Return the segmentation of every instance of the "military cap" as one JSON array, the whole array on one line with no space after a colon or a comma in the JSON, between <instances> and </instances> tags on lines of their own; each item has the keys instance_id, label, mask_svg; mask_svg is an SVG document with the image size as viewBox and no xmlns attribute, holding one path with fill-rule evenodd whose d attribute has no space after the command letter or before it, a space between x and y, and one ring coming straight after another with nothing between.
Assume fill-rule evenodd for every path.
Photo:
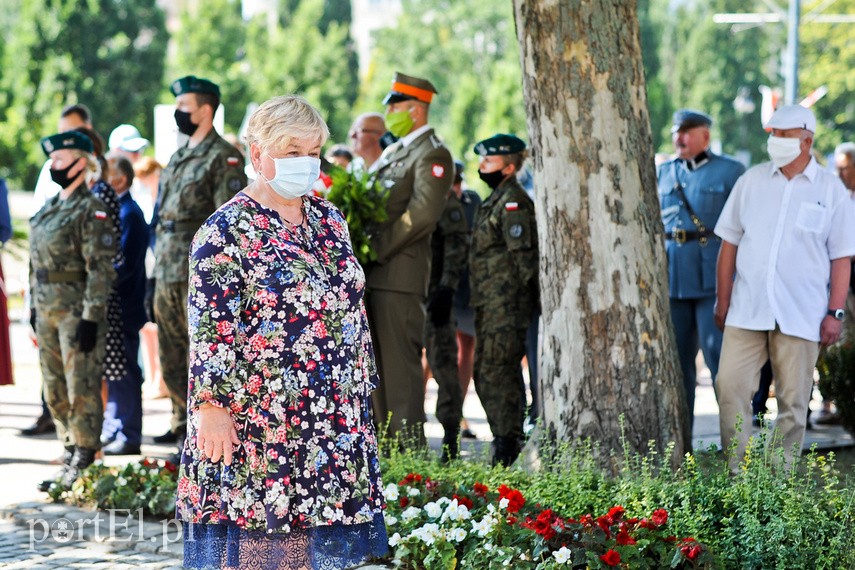
<instances>
[{"instance_id":1,"label":"military cap","mask_svg":"<svg viewBox=\"0 0 855 570\"><path fill-rule=\"evenodd\" d=\"M476 144L474 148L475 153L482 156L495 155L507 155L520 153L526 149L526 144L519 138L510 134L497 134Z\"/></svg>"},{"instance_id":2,"label":"military cap","mask_svg":"<svg viewBox=\"0 0 855 570\"><path fill-rule=\"evenodd\" d=\"M672 121L673 125L671 129L672 134L680 130L703 126L709 128L712 124L712 118L703 112L689 109L681 109L674 113Z\"/></svg>"},{"instance_id":3,"label":"military cap","mask_svg":"<svg viewBox=\"0 0 855 570\"><path fill-rule=\"evenodd\" d=\"M430 105L434 94L437 94L437 90L430 81L396 72L389 92L383 100L383 105L387 105L407 100L417 100Z\"/></svg>"},{"instance_id":4,"label":"military cap","mask_svg":"<svg viewBox=\"0 0 855 570\"><path fill-rule=\"evenodd\" d=\"M67 131L69 132L60 133L45 137L40 142L43 150L48 157L52 152L62 149L77 149L89 153L93 153L93 144L90 138L83 134L75 131Z\"/></svg>"},{"instance_id":5,"label":"military cap","mask_svg":"<svg viewBox=\"0 0 855 570\"><path fill-rule=\"evenodd\" d=\"M770 129L774 128L779 129L790 129L799 128L814 132L816 131L816 118L811 110L800 105L787 105L777 109L766 124L765 128Z\"/></svg>"},{"instance_id":6,"label":"military cap","mask_svg":"<svg viewBox=\"0 0 855 570\"><path fill-rule=\"evenodd\" d=\"M185 76L174 81L170 86L170 90L175 97L187 93L208 93L220 97L220 90L218 86L209 80L192 76Z\"/></svg>"}]
</instances>

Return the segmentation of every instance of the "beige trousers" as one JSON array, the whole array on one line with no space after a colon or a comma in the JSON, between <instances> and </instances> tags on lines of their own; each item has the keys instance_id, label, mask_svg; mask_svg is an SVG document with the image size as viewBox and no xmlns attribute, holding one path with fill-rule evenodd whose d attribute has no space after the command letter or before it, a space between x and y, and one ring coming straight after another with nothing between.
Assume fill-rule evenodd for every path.
<instances>
[{"instance_id":1,"label":"beige trousers","mask_svg":"<svg viewBox=\"0 0 855 570\"><path fill-rule=\"evenodd\" d=\"M720 409L720 429L723 449L727 450L733 441L737 442L735 453L728 459L731 472L736 473L745 455L751 434L751 399L759 384L759 371L767 359L771 359L775 382L778 413L774 428L773 441L782 446L786 465L792 464L794 448L800 450L804 439L807 412L813 380L813 371L819 352L819 343L781 333L777 325L774 331L755 331L732 327L725 327L718 375L715 387ZM741 427L737 432L737 424L741 419Z\"/></svg>"}]
</instances>

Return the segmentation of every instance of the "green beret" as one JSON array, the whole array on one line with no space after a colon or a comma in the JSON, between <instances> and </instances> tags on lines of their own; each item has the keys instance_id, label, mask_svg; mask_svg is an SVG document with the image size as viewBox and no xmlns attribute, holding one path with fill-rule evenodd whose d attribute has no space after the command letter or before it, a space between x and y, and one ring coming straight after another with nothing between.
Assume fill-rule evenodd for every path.
<instances>
[{"instance_id":1,"label":"green beret","mask_svg":"<svg viewBox=\"0 0 855 570\"><path fill-rule=\"evenodd\" d=\"M218 86L211 81L193 76L185 76L174 81L170 86L170 90L175 97L187 93L203 93L212 94L219 98L220 96L220 90Z\"/></svg>"},{"instance_id":2,"label":"green beret","mask_svg":"<svg viewBox=\"0 0 855 570\"><path fill-rule=\"evenodd\" d=\"M90 138L80 132L68 131L69 132L60 133L45 137L40 142L43 150L48 157L52 152L62 149L77 149L89 153L93 153L93 144Z\"/></svg>"},{"instance_id":3,"label":"green beret","mask_svg":"<svg viewBox=\"0 0 855 570\"><path fill-rule=\"evenodd\" d=\"M681 109L674 113L672 121L673 125L671 131L673 133L683 130L701 126L709 128L712 124L712 118L708 115L699 111L688 109Z\"/></svg>"},{"instance_id":4,"label":"green beret","mask_svg":"<svg viewBox=\"0 0 855 570\"><path fill-rule=\"evenodd\" d=\"M526 149L526 144L519 138L513 135L507 134L497 134L476 144L474 148L475 153L482 156L495 155L507 155L520 153Z\"/></svg>"}]
</instances>

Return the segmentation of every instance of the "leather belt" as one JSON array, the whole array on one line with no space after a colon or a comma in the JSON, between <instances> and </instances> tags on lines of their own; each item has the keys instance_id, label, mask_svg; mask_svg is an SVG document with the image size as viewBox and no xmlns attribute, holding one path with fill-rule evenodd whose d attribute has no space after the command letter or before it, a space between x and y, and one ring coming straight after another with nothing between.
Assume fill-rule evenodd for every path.
<instances>
[{"instance_id":1,"label":"leather belt","mask_svg":"<svg viewBox=\"0 0 855 570\"><path fill-rule=\"evenodd\" d=\"M665 232L666 239L672 240L679 244L685 243L689 241L698 240L702 246L707 245L709 237L714 235L714 232L710 230L698 231L689 231L677 228L676 228L670 232Z\"/></svg>"},{"instance_id":2,"label":"leather belt","mask_svg":"<svg viewBox=\"0 0 855 570\"><path fill-rule=\"evenodd\" d=\"M86 272L81 270L75 271L53 271L45 269L36 269L35 272L36 279L38 283L46 284L55 283L86 282Z\"/></svg>"},{"instance_id":3,"label":"leather belt","mask_svg":"<svg viewBox=\"0 0 855 570\"><path fill-rule=\"evenodd\" d=\"M158 227L162 229L165 233L172 233L186 231L197 231L206 220L192 221L159 220Z\"/></svg>"}]
</instances>

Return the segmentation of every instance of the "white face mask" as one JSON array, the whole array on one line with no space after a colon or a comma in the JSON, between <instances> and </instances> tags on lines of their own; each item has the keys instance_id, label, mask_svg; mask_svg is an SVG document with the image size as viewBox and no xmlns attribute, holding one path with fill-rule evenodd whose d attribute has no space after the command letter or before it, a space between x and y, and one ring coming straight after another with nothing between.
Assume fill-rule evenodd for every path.
<instances>
[{"instance_id":1,"label":"white face mask","mask_svg":"<svg viewBox=\"0 0 855 570\"><path fill-rule=\"evenodd\" d=\"M273 178L269 179L258 170L258 174L277 194L286 199L293 199L307 195L318 178L320 173L320 159L309 156L278 158L269 157L274 161L275 171Z\"/></svg>"},{"instance_id":2,"label":"white face mask","mask_svg":"<svg viewBox=\"0 0 855 570\"><path fill-rule=\"evenodd\" d=\"M767 151L772 161L776 168L784 167L794 161L801 153L800 143L802 139L770 136L767 142Z\"/></svg>"}]
</instances>

